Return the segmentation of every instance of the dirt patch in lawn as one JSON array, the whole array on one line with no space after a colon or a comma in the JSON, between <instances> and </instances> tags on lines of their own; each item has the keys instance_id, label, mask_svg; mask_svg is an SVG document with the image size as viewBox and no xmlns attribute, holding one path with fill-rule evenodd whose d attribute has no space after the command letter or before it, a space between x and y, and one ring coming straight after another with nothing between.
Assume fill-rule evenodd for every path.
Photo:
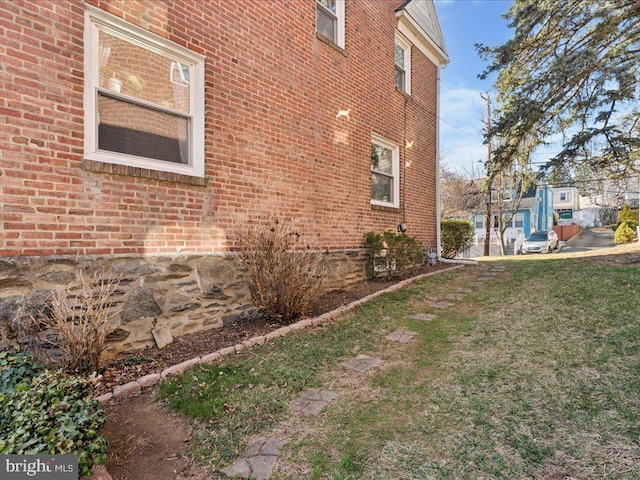
<instances>
[{"instance_id":1,"label":"dirt patch in lawn","mask_svg":"<svg viewBox=\"0 0 640 480\"><path fill-rule=\"evenodd\" d=\"M191 441L191 428L185 420L169 412L163 404L156 399L155 390L150 389L138 396L113 401L106 406L108 420L104 432L110 442L107 469L115 480L202 480L212 478L213 473L206 467L197 464L186 452ZM258 317L205 332L201 332L179 338L162 350L154 347L118 356L106 365L96 391L97 395L112 390L114 386L123 384L151 373L158 373L169 366L230 346L252 337L265 334L281 326L262 317ZM372 293L389 287L404 279L449 268L455 265L439 263L433 266L426 265L393 279L379 279L358 284L346 290L323 295L312 307L309 316L313 317L350 303Z\"/></svg>"}]
</instances>

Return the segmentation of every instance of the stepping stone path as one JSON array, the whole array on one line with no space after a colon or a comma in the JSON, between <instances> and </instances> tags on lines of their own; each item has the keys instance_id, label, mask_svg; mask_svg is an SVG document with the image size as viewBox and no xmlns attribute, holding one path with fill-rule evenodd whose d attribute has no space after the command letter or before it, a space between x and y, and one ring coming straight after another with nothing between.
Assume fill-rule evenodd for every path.
<instances>
[{"instance_id":1,"label":"stepping stone path","mask_svg":"<svg viewBox=\"0 0 640 480\"><path fill-rule=\"evenodd\" d=\"M241 478L245 479L254 478L258 480L265 480L270 477L272 470L280 455L280 448L284 445L284 441L273 437L259 437L252 445L247 452L245 456L232 465L222 470L224 474L231 478Z\"/></svg>"},{"instance_id":2,"label":"stepping stone path","mask_svg":"<svg viewBox=\"0 0 640 480\"><path fill-rule=\"evenodd\" d=\"M449 302L440 301L433 304L431 305L435 308L442 309L450 308L448 307L454 306L454 304Z\"/></svg>"},{"instance_id":3,"label":"stepping stone path","mask_svg":"<svg viewBox=\"0 0 640 480\"><path fill-rule=\"evenodd\" d=\"M292 409L308 415L317 416L329 403L340 395L336 392L318 388L313 388L304 393L301 397L295 399L292 404Z\"/></svg>"},{"instance_id":4,"label":"stepping stone path","mask_svg":"<svg viewBox=\"0 0 640 480\"><path fill-rule=\"evenodd\" d=\"M463 293L469 293L473 292L473 289L460 287L456 289L458 290L456 291Z\"/></svg>"},{"instance_id":5,"label":"stepping stone path","mask_svg":"<svg viewBox=\"0 0 640 480\"><path fill-rule=\"evenodd\" d=\"M450 293L445 296L446 299L451 300L460 300L464 298L464 295L459 293Z\"/></svg>"},{"instance_id":6,"label":"stepping stone path","mask_svg":"<svg viewBox=\"0 0 640 480\"><path fill-rule=\"evenodd\" d=\"M364 373L377 366L381 364L382 360L378 358L375 358L364 355L358 355L357 357L341 365L348 370L353 370L362 373Z\"/></svg>"},{"instance_id":7,"label":"stepping stone path","mask_svg":"<svg viewBox=\"0 0 640 480\"><path fill-rule=\"evenodd\" d=\"M426 314L420 313L412 316L411 318L418 321L433 321L436 317L436 315L432 314Z\"/></svg>"},{"instance_id":8,"label":"stepping stone path","mask_svg":"<svg viewBox=\"0 0 640 480\"><path fill-rule=\"evenodd\" d=\"M409 331L405 328L401 328L385 337L390 340L397 341L403 343L408 343L413 337L417 335L417 332Z\"/></svg>"}]
</instances>

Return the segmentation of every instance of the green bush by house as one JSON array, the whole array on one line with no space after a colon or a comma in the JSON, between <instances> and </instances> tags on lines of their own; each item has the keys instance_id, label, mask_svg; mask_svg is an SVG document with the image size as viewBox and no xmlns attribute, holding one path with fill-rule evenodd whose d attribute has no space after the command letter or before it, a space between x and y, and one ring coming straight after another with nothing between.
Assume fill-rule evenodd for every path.
<instances>
[{"instance_id":1,"label":"green bush by house","mask_svg":"<svg viewBox=\"0 0 640 480\"><path fill-rule=\"evenodd\" d=\"M373 277L380 275L392 276L394 274L400 274L407 269L417 265L423 263L425 258L424 247L416 238L402 233L397 233L390 231L386 231L382 233L368 232L366 235L366 242L367 246L370 250L370 259L368 267L368 276Z\"/></svg>"},{"instance_id":2,"label":"green bush by house","mask_svg":"<svg viewBox=\"0 0 640 480\"><path fill-rule=\"evenodd\" d=\"M451 259L456 257L460 253L470 248L473 244L473 239L474 229L472 223L466 220L443 220L441 223L441 255L445 258Z\"/></svg>"}]
</instances>

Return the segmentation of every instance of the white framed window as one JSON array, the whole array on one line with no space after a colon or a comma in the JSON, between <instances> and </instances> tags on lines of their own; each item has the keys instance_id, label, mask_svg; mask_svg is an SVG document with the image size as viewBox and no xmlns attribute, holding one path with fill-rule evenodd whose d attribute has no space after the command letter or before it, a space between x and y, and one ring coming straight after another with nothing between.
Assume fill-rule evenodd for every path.
<instances>
[{"instance_id":1,"label":"white framed window","mask_svg":"<svg viewBox=\"0 0 640 480\"><path fill-rule=\"evenodd\" d=\"M86 6L85 22L85 158L93 160L200 177L204 177L204 57L150 32L94 7Z\"/></svg>"},{"instance_id":2,"label":"white framed window","mask_svg":"<svg viewBox=\"0 0 640 480\"><path fill-rule=\"evenodd\" d=\"M560 201L567 201L567 193L565 192L560 192Z\"/></svg>"},{"instance_id":3,"label":"white framed window","mask_svg":"<svg viewBox=\"0 0 640 480\"><path fill-rule=\"evenodd\" d=\"M371 204L390 207L399 208L399 159L400 153L398 145L376 134L372 134L371 143Z\"/></svg>"},{"instance_id":4,"label":"white framed window","mask_svg":"<svg viewBox=\"0 0 640 480\"><path fill-rule=\"evenodd\" d=\"M316 0L316 28L317 32L340 47L345 49L345 0Z\"/></svg>"},{"instance_id":5,"label":"white framed window","mask_svg":"<svg viewBox=\"0 0 640 480\"><path fill-rule=\"evenodd\" d=\"M524 226L524 214L522 213L517 213L514 215L513 222L513 227L516 228L522 229Z\"/></svg>"},{"instance_id":6,"label":"white framed window","mask_svg":"<svg viewBox=\"0 0 640 480\"><path fill-rule=\"evenodd\" d=\"M477 230L481 230L485 229L485 217L480 216L476 216L475 219L475 229Z\"/></svg>"},{"instance_id":7,"label":"white framed window","mask_svg":"<svg viewBox=\"0 0 640 480\"><path fill-rule=\"evenodd\" d=\"M396 32L394 50L394 61L395 67L394 80L396 89L402 92L409 94L411 93L411 47L409 42Z\"/></svg>"}]
</instances>

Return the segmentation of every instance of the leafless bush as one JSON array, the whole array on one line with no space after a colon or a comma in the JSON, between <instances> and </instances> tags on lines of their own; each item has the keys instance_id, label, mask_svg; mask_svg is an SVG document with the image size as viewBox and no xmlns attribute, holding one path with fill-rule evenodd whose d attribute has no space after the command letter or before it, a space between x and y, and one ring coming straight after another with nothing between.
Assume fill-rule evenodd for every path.
<instances>
[{"instance_id":1,"label":"leafless bush","mask_svg":"<svg viewBox=\"0 0 640 480\"><path fill-rule=\"evenodd\" d=\"M100 365L100 357L104 349L105 340L110 330L110 320L112 316L110 298L118 286L119 281L106 275L104 271L96 271L90 274L80 271L78 288L73 293L65 290L57 291L50 296L37 316L32 316L32 320L40 329L44 341L54 347L59 348L62 354L60 361L63 368L70 373L88 373L96 371Z\"/></svg>"},{"instance_id":2,"label":"leafless bush","mask_svg":"<svg viewBox=\"0 0 640 480\"><path fill-rule=\"evenodd\" d=\"M287 323L304 314L318 293L326 268L323 253L312 244L304 240L300 233L295 229L289 219L283 220L272 218L268 224L253 224L239 232L238 237L241 249L239 257L248 270L249 276L249 287L254 304L262 308L268 317Z\"/></svg>"}]
</instances>

